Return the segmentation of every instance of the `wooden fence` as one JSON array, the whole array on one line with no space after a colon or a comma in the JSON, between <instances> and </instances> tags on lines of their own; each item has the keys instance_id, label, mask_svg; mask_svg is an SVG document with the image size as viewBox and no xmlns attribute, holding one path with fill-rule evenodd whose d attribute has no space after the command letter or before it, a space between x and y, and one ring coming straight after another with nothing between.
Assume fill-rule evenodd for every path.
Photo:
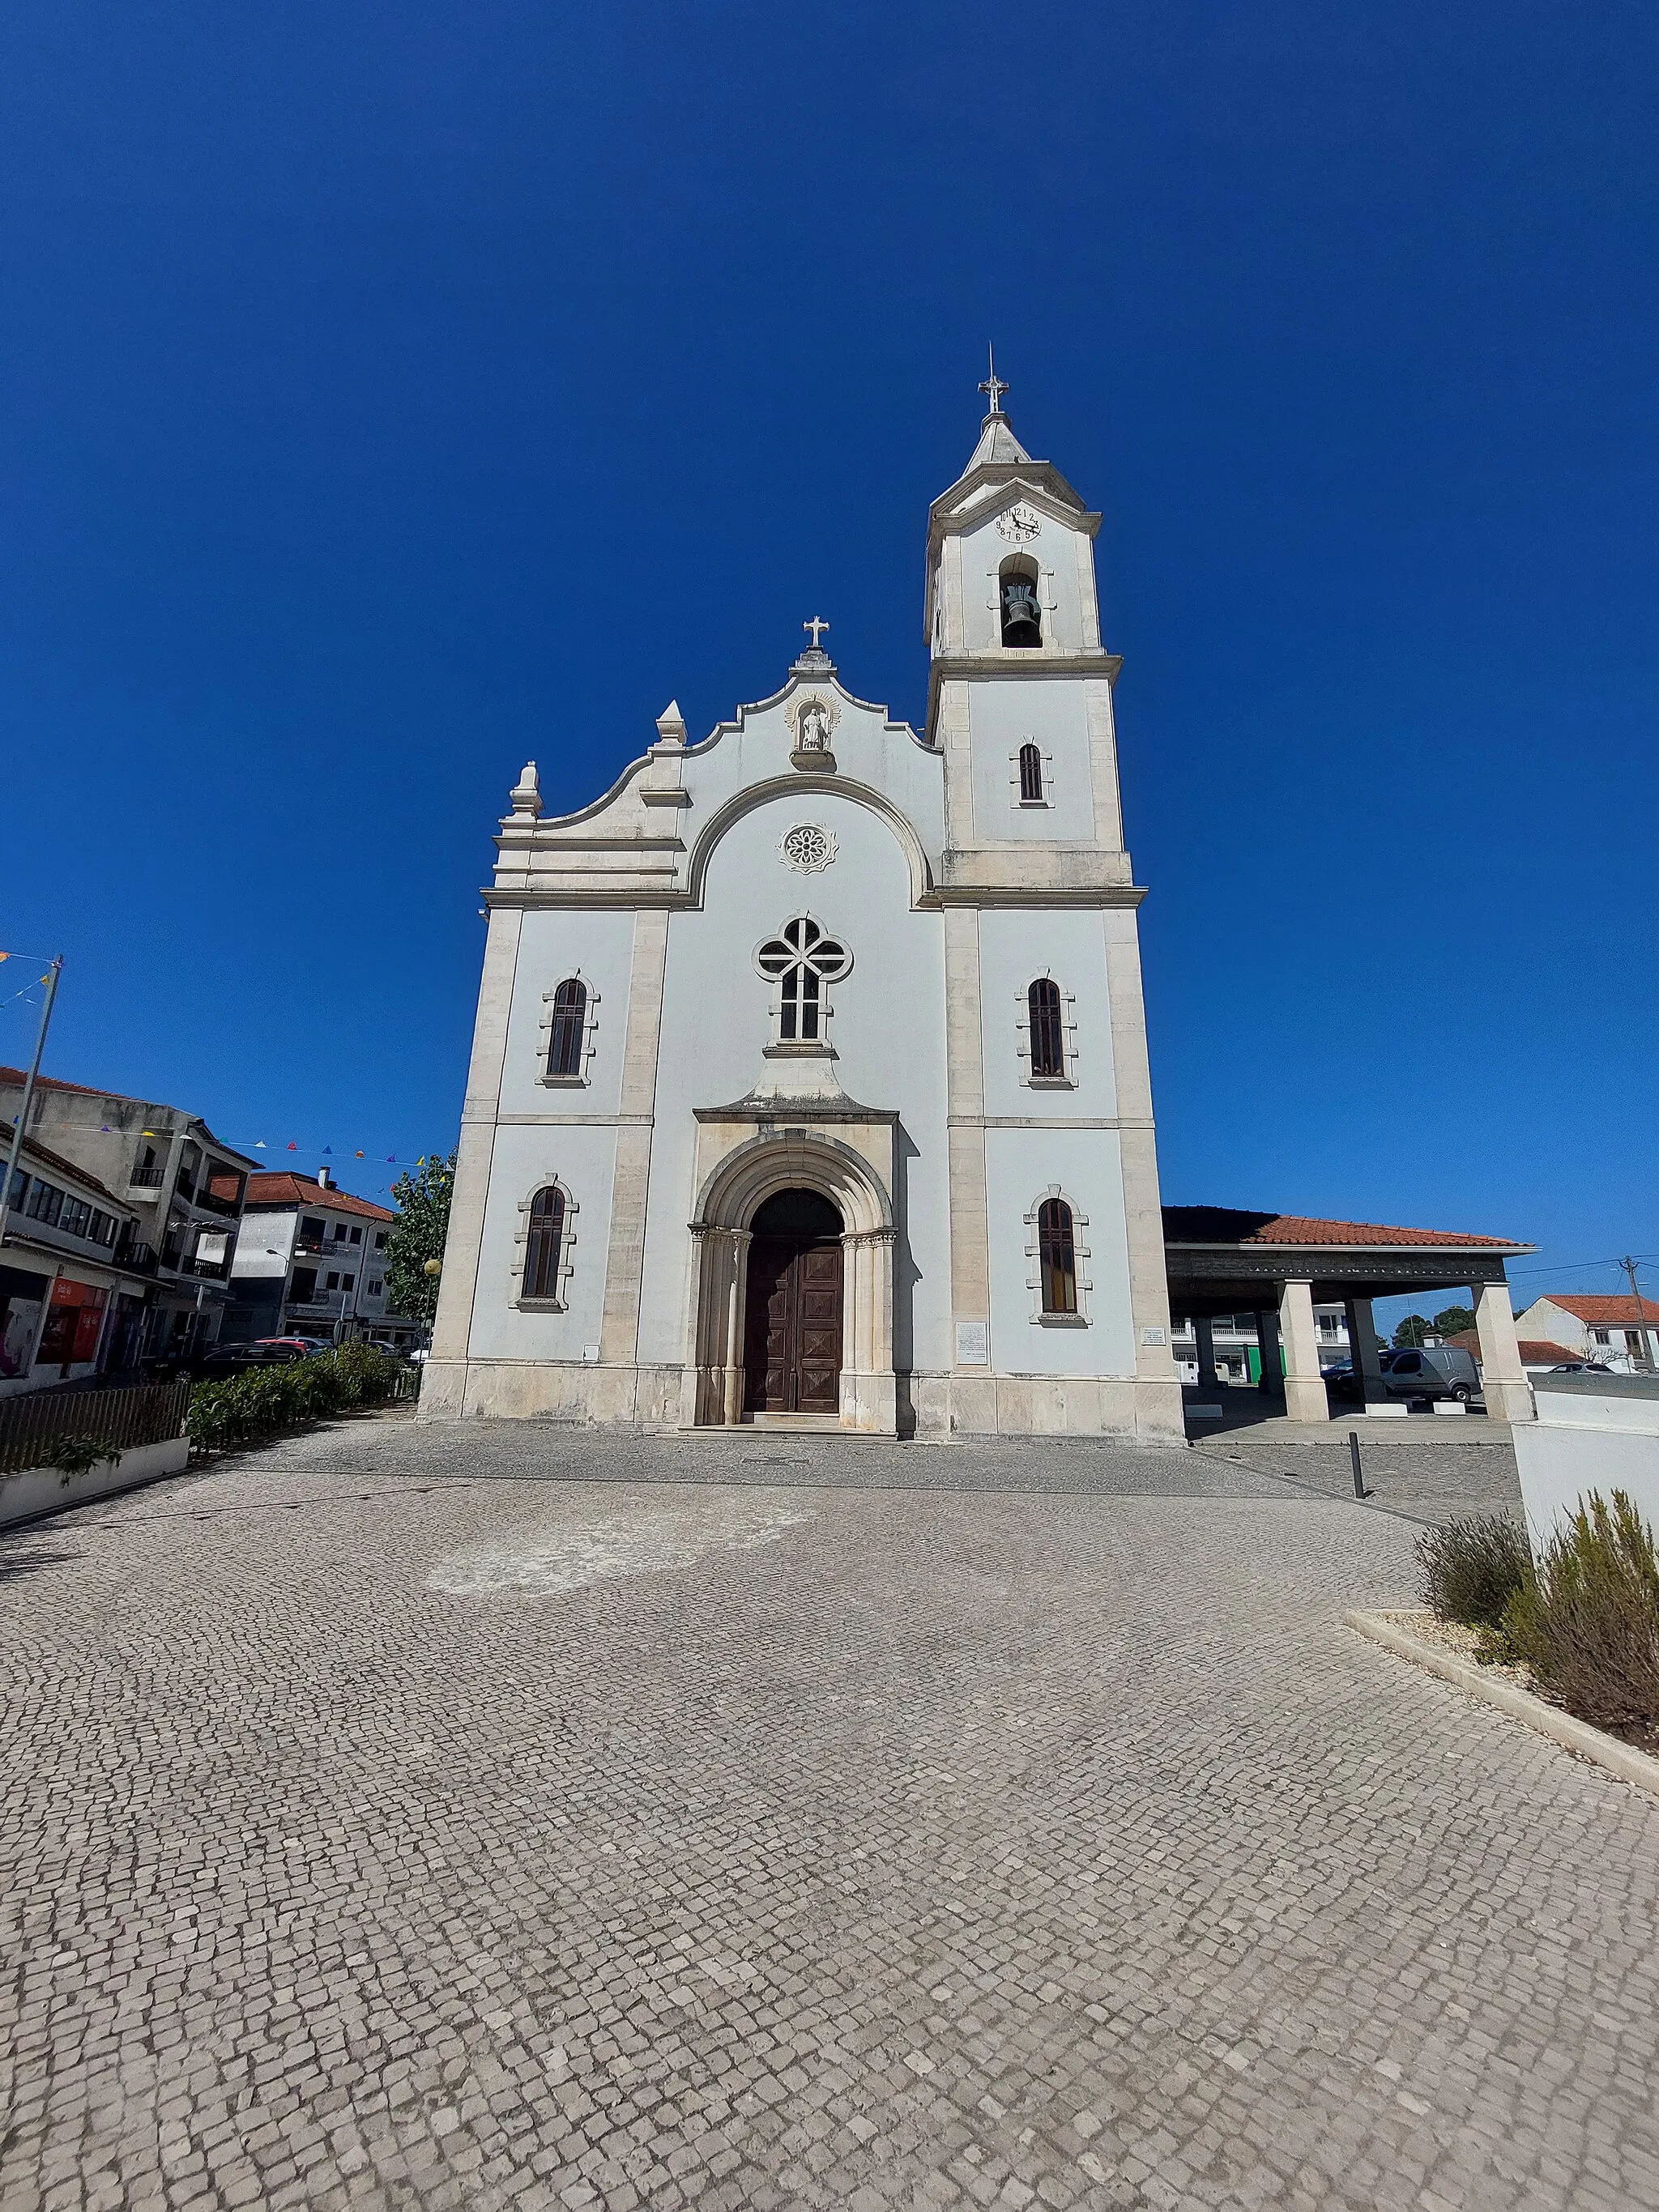
<instances>
[{"instance_id":1,"label":"wooden fence","mask_svg":"<svg viewBox=\"0 0 1659 2212\"><path fill-rule=\"evenodd\" d=\"M191 1385L186 1377L166 1383L72 1393L33 1393L0 1400L0 1474L15 1473L48 1464L55 1445L69 1437L94 1439L119 1451L181 1436Z\"/></svg>"}]
</instances>

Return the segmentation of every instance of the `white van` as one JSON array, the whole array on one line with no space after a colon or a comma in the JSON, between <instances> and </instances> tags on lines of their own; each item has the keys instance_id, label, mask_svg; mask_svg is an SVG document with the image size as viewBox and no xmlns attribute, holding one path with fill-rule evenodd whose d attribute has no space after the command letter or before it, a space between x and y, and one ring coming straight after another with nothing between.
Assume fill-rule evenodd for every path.
<instances>
[{"instance_id":1,"label":"white van","mask_svg":"<svg viewBox=\"0 0 1659 2212\"><path fill-rule=\"evenodd\" d=\"M1391 1397L1432 1401L1453 1400L1464 1404L1480 1394L1480 1379L1474 1358L1467 1350L1449 1344L1416 1348L1406 1348L1382 1353L1379 1364L1386 1395Z\"/></svg>"}]
</instances>

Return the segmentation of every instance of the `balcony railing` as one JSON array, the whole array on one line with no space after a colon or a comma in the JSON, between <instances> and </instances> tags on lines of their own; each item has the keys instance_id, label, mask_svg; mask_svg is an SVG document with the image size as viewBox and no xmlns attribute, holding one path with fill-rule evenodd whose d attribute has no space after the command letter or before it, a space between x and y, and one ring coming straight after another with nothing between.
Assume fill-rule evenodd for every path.
<instances>
[{"instance_id":1,"label":"balcony railing","mask_svg":"<svg viewBox=\"0 0 1659 2212\"><path fill-rule=\"evenodd\" d=\"M290 1316L304 1317L329 1317L339 1316L343 1311L344 1299L343 1293L337 1292L301 1299L290 1297L286 1302L286 1310Z\"/></svg>"},{"instance_id":2,"label":"balcony railing","mask_svg":"<svg viewBox=\"0 0 1659 2212\"><path fill-rule=\"evenodd\" d=\"M165 1170L160 1167L139 1167L131 1170L129 1178L130 1187L136 1189L159 1189L164 1182Z\"/></svg>"},{"instance_id":3,"label":"balcony railing","mask_svg":"<svg viewBox=\"0 0 1659 2212\"><path fill-rule=\"evenodd\" d=\"M156 1274L158 1264L157 1254L153 1247L143 1241L134 1241L125 1245L118 1244L112 1257L114 1264L133 1273L151 1276Z\"/></svg>"},{"instance_id":4,"label":"balcony railing","mask_svg":"<svg viewBox=\"0 0 1659 2212\"><path fill-rule=\"evenodd\" d=\"M192 1201L197 1207L233 1218L238 1217L241 1210L242 1200L240 1194L234 1200L216 1195L205 1183L197 1192Z\"/></svg>"}]
</instances>

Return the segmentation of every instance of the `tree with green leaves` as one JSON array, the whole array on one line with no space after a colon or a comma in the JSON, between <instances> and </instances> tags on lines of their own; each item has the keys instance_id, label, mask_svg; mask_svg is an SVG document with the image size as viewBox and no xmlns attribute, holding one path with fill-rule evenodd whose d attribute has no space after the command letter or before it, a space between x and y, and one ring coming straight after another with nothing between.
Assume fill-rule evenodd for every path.
<instances>
[{"instance_id":1,"label":"tree with green leaves","mask_svg":"<svg viewBox=\"0 0 1659 2212\"><path fill-rule=\"evenodd\" d=\"M1396 1328L1392 1340L1394 1348L1419 1348L1431 1331L1431 1324L1424 1316L1413 1313L1404 1317Z\"/></svg>"},{"instance_id":2,"label":"tree with green leaves","mask_svg":"<svg viewBox=\"0 0 1659 2212\"><path fill-rule=\"evenodd\" d=\"M454 1177L456 1154L423 1157L412 1171L405 1171L393 1185L392 1194L399 1216L388 1235L386 1259L387 1287L392 1311L430 1326L435 1315Z\"/></svg>"},{"instance_id":3,"label":"tree with green leaves","mask_svg":"<svg viewBox=\"0 0 1659 2212\"><path fill-rule=\"evenodd\" d=\"M1474 1311L1465 1304L1455 1304L1437 1313L1433 1319L1432 1331L1446 1339L1476 1327L1476 1316Z\"/></svg>"}]
</instances>

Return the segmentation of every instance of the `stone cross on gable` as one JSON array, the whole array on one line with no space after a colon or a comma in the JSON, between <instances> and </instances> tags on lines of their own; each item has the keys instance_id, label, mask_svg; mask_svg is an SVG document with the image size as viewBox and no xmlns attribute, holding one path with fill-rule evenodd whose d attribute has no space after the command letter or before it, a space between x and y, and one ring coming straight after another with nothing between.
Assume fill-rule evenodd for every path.
<instances>
[{"instance_id":1,"label":"stone cross on gable","mask_svg":"<svg viewBox=\"0 0 1659 2212\"><path fill-rule=\"evenodd\" d=\"M831 627L830 623L822 618L815 617L802 623L803 629L811 631L813 650L819 649L820 634Z\"/></svg>"}]
</instances>

